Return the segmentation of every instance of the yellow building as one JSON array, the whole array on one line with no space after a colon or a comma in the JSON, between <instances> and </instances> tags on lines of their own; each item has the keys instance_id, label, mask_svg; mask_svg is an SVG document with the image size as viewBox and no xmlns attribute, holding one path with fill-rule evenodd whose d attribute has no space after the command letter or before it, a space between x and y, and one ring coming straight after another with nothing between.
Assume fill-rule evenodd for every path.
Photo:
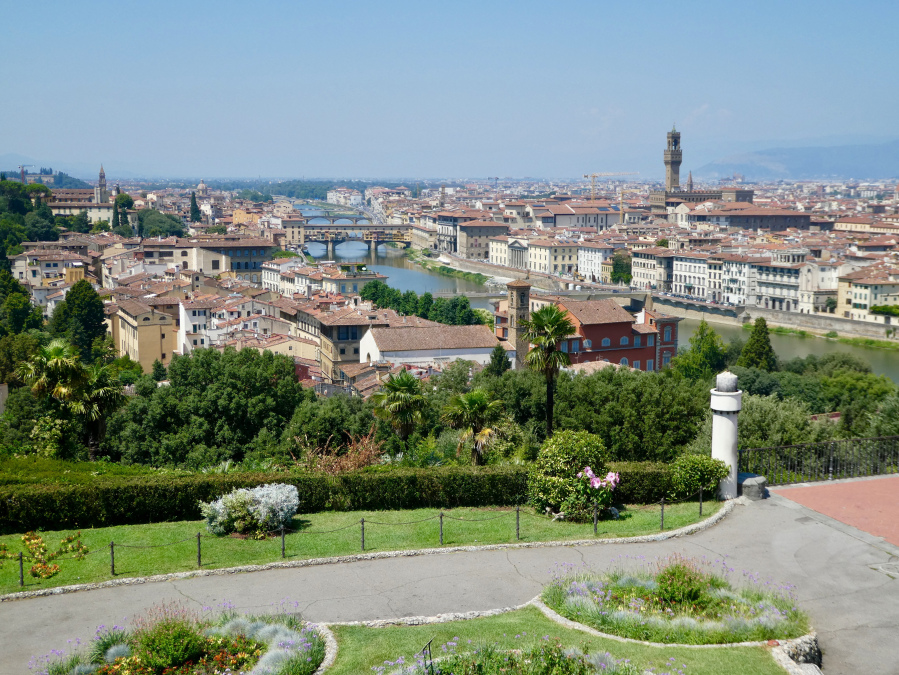
<instances>
[{"instance_id":1,"label":"yellow building","mask_svg":"<svg viewBox=\"0 0 899 675\"><path fill-rule=\"evenodd\" d=\"M145 372L150 372L154 361L159 360L167 366L176 347L178 327L173 317L137 300L123 300L118 302L118 311L116 316L112 318L111 323L113 341L121 356L126 354L133 360L139 362Z\"/></svg>"},{"instance_id":2,"label":"yellow building","mask_svg":"<svg viewBox=\"0 0 899 675\"><path fill-rule=\"evenodd\" d=\"M262 214L258 212L251 211L243 209L235 209L232 214L232 224L235 225L246 223L258 224Z\"/></svg>"}]
</instances>

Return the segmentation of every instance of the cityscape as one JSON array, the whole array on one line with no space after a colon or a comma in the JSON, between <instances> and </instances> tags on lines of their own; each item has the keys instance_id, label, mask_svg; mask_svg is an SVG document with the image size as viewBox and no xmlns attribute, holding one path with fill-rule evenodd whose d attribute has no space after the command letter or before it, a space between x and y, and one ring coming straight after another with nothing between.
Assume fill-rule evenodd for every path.
<instances>
[{"instance_id":1,"label":"cityscape","mask_svg":"<svg viewBox=\"0 0 899 675\"><path fill-rule=\"evenodd\" d=\"M381 6L177 6L161 0L146 8L48 8L41 24L15 8L3 33L18 66L34 40L46 41L42 80L11 68L0 86L20 107L0 112L0 584L1 674L174 673L456 675L899 673L899 506L899 137L892 114L899 88L870 64L896 62L892 5L710 7L656 8L652 23L632 8L575 2L564 8L463 3L446 12L393 0ZM98 73L93 86L61 68L66 59ZM835 83L870 92L864 105L836 93Z\"/></svg>"}]
</instances>

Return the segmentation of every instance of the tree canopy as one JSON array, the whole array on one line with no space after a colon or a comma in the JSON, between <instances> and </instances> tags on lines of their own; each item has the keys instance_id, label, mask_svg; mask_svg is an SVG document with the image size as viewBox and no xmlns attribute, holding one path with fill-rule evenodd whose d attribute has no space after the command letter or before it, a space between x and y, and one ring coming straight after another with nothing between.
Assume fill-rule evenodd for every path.
<instances>
[{"instance_id":1,"label":"tree canopy","mask_svg":"<svg viewBox=\"0 0 899 675\"><path fill-rule=\"evenodd\" d=\"M764 317L758 317L755 321L752 332L748 341L744 346L736 365L747 368L756 368L770 372L777 369L777 359L770 342L769 331Z\"/></svg>"}]
</instances>

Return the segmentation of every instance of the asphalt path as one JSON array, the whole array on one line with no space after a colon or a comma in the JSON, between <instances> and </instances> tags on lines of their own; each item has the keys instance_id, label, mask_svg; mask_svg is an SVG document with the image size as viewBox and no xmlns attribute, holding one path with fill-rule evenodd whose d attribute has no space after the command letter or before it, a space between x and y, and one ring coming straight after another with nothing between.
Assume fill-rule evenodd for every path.
<instances>
[{"instance_id":1,"label":"asphalt path","mask_svg":"<svg viewBox=\"0 0 899 675\"><path fill-rule=\"evenodd\" d=\"M263 611L286 600L309 620L320 622L380 619L489 609L521 604L537 595L558 563L586 564L604 568L623 556L654 558L676 552L713 559L726 558L736 578L748 571L779 584L793 584L800 603L810 614L823 647L825 675L896 675L899 671L899 549L880 538L834 520L775 494L770 499L737 507L727 519L700 534L645 544L620 544L467 552L432 556L385 559L251 573L204 577L104 589L0 603L1 674L27 673L30 657L72 647L68 640L88 641L98 624L120 624L160 601L179 601L198 609L229 603L241 611Z\"/></svg>"}]
</instances>

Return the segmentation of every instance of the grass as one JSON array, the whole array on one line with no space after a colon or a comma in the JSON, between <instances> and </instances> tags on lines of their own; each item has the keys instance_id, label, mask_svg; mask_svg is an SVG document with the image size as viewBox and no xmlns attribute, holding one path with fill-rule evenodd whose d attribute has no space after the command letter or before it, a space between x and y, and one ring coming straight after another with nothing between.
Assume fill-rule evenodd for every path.
<instances>
[{"instance_id":1,"label":"grass","mask_svg":"<svg viewBox=\"0 0 899 675\"><path fill-rule=\"evenodd\" d=\"M89 484L98 477L118 476L129 477L169 473L188 474L184 471L156 469L139 465L124 465L112 462L75 462L45 458L35 455L9 456L0 458L0 485L31 484Z\"/></svg>"},{"instance_id":2,"label":"grass","mask_svg":"<svg viewBox=\"0 0 899 675\"><path fill-rule=\"evenodd\" d=\"M562 615L606 633L652 642L690 644L718 644L798 637L808 632L808 617L798 609L790 588L762 584L756 576L744 572L748 582L734 587L726 577L731 572L725 562L691 558L674 555L660 561L599 573L586 570L570 571L556 576L543 592L545 603Z\"/></svg>"},{"instance_id":3,"label":"grass","mask_svg":"<svg viewBox=\"0 0 899 675\"><path fill-rule=\"evenodd\" d=\"M480 643L496 643L499 649L528 649L547 636L560 639L564 644L582 649L586 646L592 652L609 652L618 659L628 659L640 666L659 670L669 666L669 658L687 675L719 675L723 673L739 673L743 675L783 675L784 671L776 664L766 648L760 647L701 649L654 647L636 644L626 644L593 636L560 626L547 618L536 608L527 608L493 617L430 625L402 627L374 628L336 626L332 628L339 645L337 660L328 675L353 675L372 672L371 668L383 665L385 661L396 661L401 655L408 664L414 662L414 656L431 639L434 658L444 654L440 645L459 637L457 653Z\"/></svg>"},{"instance_id":4,"label":"grass","mask_svg":"<svg viewBox=\"0 0 899 675\"><path fill-rule=\"evenodd\" d=\"M805 330L791 328L780 326L773 326L769 325L768 328L769 332L773 334L784 335L794 335L802 338L811 337L815 335ZM755 324L749 323L743 324L743 329L749 331L753 330Z\"/></svg>"},{"instance_id":5,"label":"grass","mask_svg":"<svg viewBox=\"0 0 899 675\"><path fill-rule=\"evenodd\" d=\"M899 341L890 341L867 338L855 337L838 337L837 341L844 344L868 348L884 349L888 350L899 351Z\"/></svg>"},{"instance_id":6,"label":"grass","mask_svg":"<svg viewBox=\"0 0 899 675\"><path fill-rule=\"evenodd\" d=\"M61 571L48 580L33 579L25 565L25 589L18 587L18 566L15 560L5 560L0 571L0 594L111 580L109 544L115 542L116 578L196 570L197 532L207 535L203 520L109 527L83 530L81 540L91 552L84 560L58 560ZM435 519L411 525L398 524L435 517L438 513L433 508L401 511L360 512L324 512L297 516L292 526L299 531L285 536L286 559L290 561L361 553L359 519L366 518L365 537L366 553L439 547L439 522ZM453 518L492 519L481 522L463 522L444 518L444 546L515 543L515 513L513 508L460 508L443 512ZM280 561L280 537L259 541L209 535L201 540L203 570ZM529 509L522 509L520 523L521 542L593 538L592 524L553 522ZM624 511L620 520L599 521L598 536L607 538L626 537L658 532L660 523L659 506ZM665 529L676 529L710 516L723 506L717 502L705 502L703 518L695 501L665 507ZM24 550L20 535L0 535L0 547L5 544L12 555ZM41 532L48 549L55 550L60 540L73 530ZM153 548L129 548L125 546L157 546ZM347 527L337 532L312 534ZM186 540L169 546L159 546L180 540ZM375 523L398 523L392 526Z\"/></svg>"},{"instance_id":7,"label":"grass","mask_svg":"<svg viewBox=\"0 0 899 675\"><path fill-rule=\"evenodd\" d=\"M430 261L423 255L415 253L411 249L407 249L406 256L414 263L429 271L445 276L459 278L481 284L485 283L490 277L480 273L462 271L441 263L434 261Z\"/></svg>"}]
</instances>

